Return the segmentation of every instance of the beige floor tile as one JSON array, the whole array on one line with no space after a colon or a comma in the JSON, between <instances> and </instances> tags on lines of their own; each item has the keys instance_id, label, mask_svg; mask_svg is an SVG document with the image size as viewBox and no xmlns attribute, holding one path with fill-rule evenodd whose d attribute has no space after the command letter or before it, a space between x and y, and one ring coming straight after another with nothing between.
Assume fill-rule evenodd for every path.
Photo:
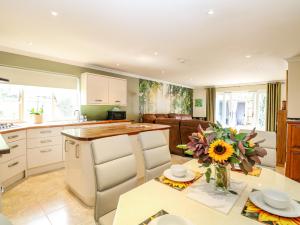
<instances>
[{"instance_id":1,"label":"beige floor tile","mask_svg":"<svg viewBox=\"0 0 300 225\"><path fill-rule=\"evenodd\" d=\"M45 216L38 218L28 222L29 223L25 223L21 225L51 225L50 220L49 222L48 218Z\"/></svg>"}]
</instances>

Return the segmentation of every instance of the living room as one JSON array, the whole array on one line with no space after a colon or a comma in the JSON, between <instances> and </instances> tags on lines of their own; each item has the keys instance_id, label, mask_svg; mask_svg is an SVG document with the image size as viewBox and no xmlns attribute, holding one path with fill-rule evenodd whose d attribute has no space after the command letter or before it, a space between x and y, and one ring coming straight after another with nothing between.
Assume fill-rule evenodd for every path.
<instances>
[{"instance_id":1,"label":"living room","mask_svg":"<svg viewBox=\"0 0 300 225\"><path fill-rule=\"evenodd\" d=\"M90 0L14 1L2 0L0 13L0 225L127 225L132 224L143 225L254 224L300 224L300 146L300 110L299 106L300 64L300 2L296 0L236 1L207 0L143 1L126 0L96 1Z\"/></svg>"}]
</instances>

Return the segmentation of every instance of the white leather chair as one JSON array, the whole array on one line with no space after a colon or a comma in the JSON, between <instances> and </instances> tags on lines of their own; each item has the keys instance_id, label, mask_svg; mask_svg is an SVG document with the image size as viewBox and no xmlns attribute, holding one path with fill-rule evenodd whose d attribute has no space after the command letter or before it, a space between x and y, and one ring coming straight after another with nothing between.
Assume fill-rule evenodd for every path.
<instances>
[{"instance_id":1,"label":"white leather chair","mask_svg":"<svg viewBox=\"0 0 300 225\"><path fill-rule=\"evenodd\" d=\"M276 134L275 132L261 131L255 131L257 132L257 136L252 140L255 142L265 139L265 141L259 145L267 150L267 155L261 159L262 166L274 168L276 167ZM250 130L243 130L243 129L239 132L248 133L252 131Z\"/></svg>"},{"instance_id":2,"label":"white leather chair","mask_svg":"<svg viewBox=\"0 0 300 225\"><path fill-rule=\"evenodd\" d=\"M120 195L136 187L137 185L137 175L136 160L132 150L131 144L128 135L122 135L99 139L92 141L92 155L94 163L96 186L96 198L94 218L97 223L101 225L112 225L119 198Z\"/></svg>"},{"instance_id":3,"label":"white leather chair","mask_svg":"<svg viewBox=\"0 0 300 225\"><path fill-rule=\"evenodd\" d=\"M171 157L169 149L168 143L162 131L151 131L147 132L143 132L139 134L139 138L141 143L144 157L145 167L145 181L148 181L152 179L161 175L165 169L168 169L171 165Z\"/></svg>"}]
</instances>

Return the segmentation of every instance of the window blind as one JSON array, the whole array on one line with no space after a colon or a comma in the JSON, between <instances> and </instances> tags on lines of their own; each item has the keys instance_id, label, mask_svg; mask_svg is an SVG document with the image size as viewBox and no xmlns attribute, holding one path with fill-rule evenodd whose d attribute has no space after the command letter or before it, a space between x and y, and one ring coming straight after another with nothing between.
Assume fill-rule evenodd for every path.
<instances>
[{"instance_id":1,"label":"window blind","mask_svg":"<svg viewBox=\"0 0 300 225\"><path fill-rule=\"evenodd\" d=\"M9 79L11 84L24 85L33 86L48 87L55 88L76 89L78 88L79 78L71 75L62 74L58 74L45 71L38 71L23 69L0 66L0 77Z\"/></svg>"}]
</instances>

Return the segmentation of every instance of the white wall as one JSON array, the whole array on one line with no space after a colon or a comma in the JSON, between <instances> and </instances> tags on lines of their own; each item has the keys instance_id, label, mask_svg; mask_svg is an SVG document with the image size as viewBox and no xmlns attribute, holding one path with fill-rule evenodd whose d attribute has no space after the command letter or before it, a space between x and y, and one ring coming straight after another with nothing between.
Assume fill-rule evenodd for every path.
<instances>
[{"instance_id":1,"label":"white wall","mask_svg":"<svg viewBox=\"0 0 300 225\"><path fill-rule=\"evenodd\" d=\"M300 118L300 57L292 59L290 59L288 63L288 118Z\"/></svg>"},{"instance_id":2,"label":"white wall","mask_svg":"<svg viewBox=\"0 0 300 225\"><path fill-rule=\"evenodd\" d=\"M193 90L193 116L196 117L206 117L206 92L205 88L198 88ZM202 99L203 103L203 106L201 107L195 107L195 99Z\"/></svg>"}]
</instances>

